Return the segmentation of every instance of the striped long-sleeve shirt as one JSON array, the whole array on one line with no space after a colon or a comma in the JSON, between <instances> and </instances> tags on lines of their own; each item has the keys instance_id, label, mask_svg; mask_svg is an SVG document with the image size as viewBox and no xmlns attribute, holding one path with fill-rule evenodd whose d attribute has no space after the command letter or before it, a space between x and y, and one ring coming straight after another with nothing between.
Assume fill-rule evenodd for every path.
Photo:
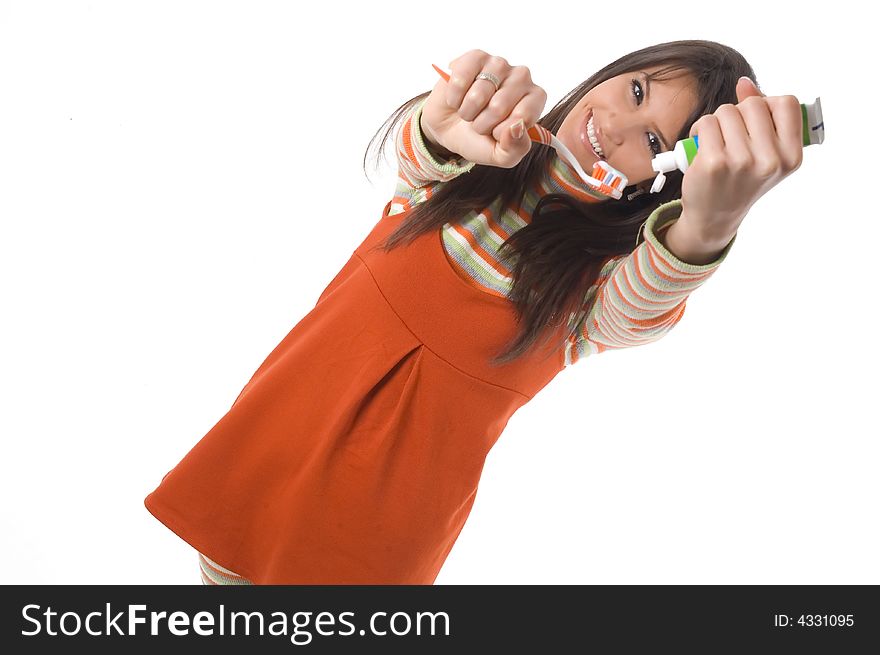
<instances>
[{"instance_id":1,"label":"striped long-sleeve shirt","mask_svg":"<svg viewBox=\"0 0 880 655\"><path fill-rule=\"evenodd\" d=\"M589 309L581 317L574 333L563 346L566 367L588 355L609 350L640 345L656 341L669 331L682 317L687 297L707 280L726 257L735 240L731 240L716 260L703 266L682 262L659 242L656 235L680 217L681 199L661 204L644 223L644 240L629 254L609 258L604 264L596 281L586 293L583 307ZM585 201L602 201L554 151L545 174L535 188L528 189L520 208L500 207L500 198L480 211L471 211L460 221L443 225L442 237L445 250L452 267L467 281L486 293L506 297L512 286L511 271L499 257L500 245L514 232L528 224L539 198L550 193L564 193ZM426 146L419 122L426 99L422 99L410 110L396 136L398 182L389 212L392 216L430 198L442 184L472 169L475 163L464 160L441 161Z\"/></svg>"}]
</instances>

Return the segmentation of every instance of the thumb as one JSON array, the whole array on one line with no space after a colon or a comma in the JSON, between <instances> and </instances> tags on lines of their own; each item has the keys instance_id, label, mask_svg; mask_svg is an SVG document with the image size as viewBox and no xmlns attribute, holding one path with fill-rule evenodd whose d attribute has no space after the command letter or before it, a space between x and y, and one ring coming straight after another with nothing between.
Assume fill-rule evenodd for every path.
<instances>
[{"instance_id":1,"label":"thumb","mask_svg":"<svg viewBox=\"0 0 880 655\"><path fill-rule=\"evenodd\" d=\"M744 75L737 81L736 89L737 101L741 102L745 99L752 96L765 96L758 88L754 81Z\"/></svg>"},{"instance_id":2,"label":"thumb","mask_svg":"<svg viewBox=\"0 0 880 655\"><path fill-rule=\"evenodd\" d=\"M497 146L496 153L500 159L513 161L511 166L515 165L529 152L531 145L531 141L526 132L524 121L520 119L504 127L500 128L501 133L500 137L497 141ZM515 137L514 132L520 133Z\"/></svg>"}]
</instances>

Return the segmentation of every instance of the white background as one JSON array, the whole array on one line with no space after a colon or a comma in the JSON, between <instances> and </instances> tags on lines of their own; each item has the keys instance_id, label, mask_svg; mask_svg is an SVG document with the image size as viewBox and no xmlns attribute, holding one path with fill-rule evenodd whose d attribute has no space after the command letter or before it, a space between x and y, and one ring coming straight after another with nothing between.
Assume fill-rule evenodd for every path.
<instances>
[{"instance_id":1,"label":"white background","mask_svg":"<svg viewBox=\"0 0 880 655\"><path fill-rule=\"evenodd\" d=\"M265 356L313 306L319 294L377 221L394 188L397 167L391 147L380 171L365 178L362 159L369 140L396 107L437 82L433 69L476 47L527 67L548 93L547 112L569 90L615 58L651 44L685 38L711 39L733 46L751 62L767 95L821 96L827 128L826 143L806 149L803 166L754 205L725 264L689 299L682 323L657 343L588 358L566 370L514 416L488 458L472 513L436 584L485 583L842 583L880 583L876 420L878 351L876 169L878 86L875 33L856 3L728 2L724 14L702 2L626 2L603 14L586 3L436 2L93 2L0 2L0 267L2 295L0 383L3 474L0 478L0 581L7 583L200 583L195 551L150 515L142 500L223 414Z\"/></svg>"}]
</instances>

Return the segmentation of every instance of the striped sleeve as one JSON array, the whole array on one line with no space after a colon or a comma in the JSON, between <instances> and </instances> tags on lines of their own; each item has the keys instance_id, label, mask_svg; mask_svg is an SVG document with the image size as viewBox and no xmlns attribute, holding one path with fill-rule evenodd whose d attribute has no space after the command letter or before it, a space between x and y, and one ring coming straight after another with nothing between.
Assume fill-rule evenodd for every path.
<instances>
[{"instance_id":1,"label":"striped sleeve","mask_svg":"<svg viewBox=\"0 0 880 655\"><path fill-rule=\"evenodd\" d=\"M659 242L656 235L679 218L681 211L681 200L675 200L659 206L646 221L644 229L645 239L632 253L611 259L605 263L596 282L587 293L586 304L590 308L565 345L565 366L570 365L591 354L650 343L659 339L673 328L683 315L688 296L711 276L728 254L735 240L734 236L715 261L700 266L681 261Z\"/></svg>"},{"instance_id":2,"label":"striped sleeve","mask_svg":"<svg viewBox=\"0 0 880 655\"><path fill-rule=\"evenodd\" d=\"M427 97L422 99L410 110L395 138L395 147L398 166L398 179L389 215L403 211L430 197L438 183L446 182L474 168L474 162L453 159L446 161L440 159L427 148L420 126L420 117Z\"/></svg>"}]
</instances>

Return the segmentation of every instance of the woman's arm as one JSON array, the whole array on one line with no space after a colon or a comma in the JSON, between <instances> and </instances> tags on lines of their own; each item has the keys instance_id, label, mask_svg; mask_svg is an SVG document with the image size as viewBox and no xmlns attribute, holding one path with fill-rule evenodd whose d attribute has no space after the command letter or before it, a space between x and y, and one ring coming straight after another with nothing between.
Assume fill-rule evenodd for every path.
<instances>
[{"instance_id":1,"label":"woman's arm","mask_svg":"<svg viewBox=\"0 0 880 655\"><path fill-rule=\"evenodd\" d=\"M688 224L683 215L668 228L657 235L658 241L680 260L693 265L704 265L716 260L735 235L721 242L706 242L701 240L694 230L690 229Z\"/></svg>"},{"instance_id":2,"label":"woman's arm","mask_svg":"<svg viewBox=\"0 0 880 655\"><path fill-rule=\"evenodd\" d=\"M403 121L395 140L395 149L398 167L398 178L389 214L393 215L426 200L436 185L450 180L472 169L475 163L464 160L443 160L442 152L437 152L421 130L420 121L423 106L426 100L422 99L410 111Z\"/></svg>"},{"instance_id":3,"label":"woman's arm","mask_svg":"<svg viewBox=\"0 0 880 655\"><path fill-rule=\"evenodd\" d=\"M585 311L565 347L565 364L570 365L589 355L617 349L644 345L658 340L668 333L683 316L687 298L711 277L732 248L735 237L710 261L697 264L683 260L660 239L681 221L683 203L676 199L658 207L647 220L644 227L644 241L630 254L609 258L604 264L595 283L587 293L584 302Z\"/></svg>"}]
</instances>

